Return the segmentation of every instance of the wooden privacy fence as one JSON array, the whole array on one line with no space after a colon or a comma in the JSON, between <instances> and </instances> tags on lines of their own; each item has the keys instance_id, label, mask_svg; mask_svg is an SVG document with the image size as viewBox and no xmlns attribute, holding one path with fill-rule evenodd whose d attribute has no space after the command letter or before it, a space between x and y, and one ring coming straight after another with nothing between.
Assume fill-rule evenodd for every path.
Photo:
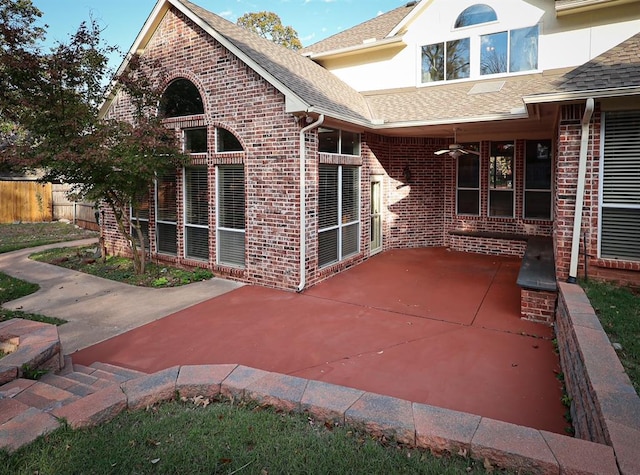
<instances>
[{"instance_id":1,"label":"wooden privacy fence","mask_svg":"<svg viewBox=\"0 0 640 475\"><path fill-rule=\"evenodd\" d=\"M78 202L69 200L66 193L72 188L68 185L62 184L41 183L33 180L10 180L4 181L0 180L0 223L29 222L45 222L65 219L83 228L95 230L99 229L95 215L96 210L93 203Z\"/></svg>"},{"instance_id":2,"label":"wooden privacy fence","mask_svg":"<svg viewBox=\"0 0 640 475\"><path fill-rule=\"evenodd\" d=\"M0 181L0 223L27 222L44 222L51 221L53 215L52 186L49 182L45 184L33 181Z\"/></svg>"}]
</instances>

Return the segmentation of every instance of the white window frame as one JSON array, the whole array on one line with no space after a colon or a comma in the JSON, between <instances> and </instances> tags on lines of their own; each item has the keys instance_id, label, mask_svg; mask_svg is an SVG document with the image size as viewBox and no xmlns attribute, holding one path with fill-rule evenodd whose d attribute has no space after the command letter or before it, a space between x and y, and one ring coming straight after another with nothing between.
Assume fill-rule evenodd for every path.
<instances>
[{"instance_id":1,"label":"white window frame","mask_svg":"<svg viewBox=\"0 0 640 475\"><path fill-rule=\"evenodd\" d=\"M189 169L201 169L207 174L207 196L209 196L209 189L208 168L205 166L191 166L183 168L183 194L184 198L183 215L184 251L184 257L188 259L198 260L208 262L210 258L210 254L208 251L208 243L210 239L208 220L209 213L207 212L207 224L205 225L190 223L188 216L188 203L189 199L187 182L188 172ZM208 239L207 240L207 258L192 255L189 255L189 229L202 229L207 230ZM207 200L207 210L209 209L209 200Z\"/></svg>"},{"instance_id":2,"label":"white window frame","mask_svg":"<svg viewBox=\"0 0 640 475\"><path fill-rule=\"evenodd\" d=\"M600 136L601 137L600 144L599 178L598 195L598 204L600 212L598 214L598 237L597 252L598 258L619 260L624 261L638 261L631 257L603 256L602 251L603 217L603 210L607 208L614 209L637 210L640 212L640 205L629 204L627 203L605 202L604 197L604 177L606 156L605 158L606 136L605 134L606 130L607 112L602 112ZM640 111L628 111L631 112L636 112L640 118ZM640 146L639 148L639 159L640 161Z\"/></svg>"},{"instance_id":3,"label":"white window frame","mask_svg":"<svg viewBox=\"0 0 640 475\"><path fill-rule=\"evenodd\" d=\"M243 252L242 262L234 262L228 261L222 258L221 241L222 243L221 234L224 233L237 233L242 235L243 242L245 242L246 236L246 201L245 204L245 208L243 211L243 220L245 225L242 229L238 228L231 228L220 226L220 205L221 175L220 170L221 168L242 167L245 175L245 182L246 180L246 170L244 170L244 165L218 165L216 168L216 264L243 269L246 267L246 257ZM246 198L246 182L243 185L243 193L245 193L245 200ZM243 249L246 253L246 242L243 246Z\"/></svg>"},{"instance_id":4,"label":"white window frame","mask_svg":"<svg viewBox=\"0 0 640 475\"><path fill-rule=\"evenodd\" d=\"M487 187L488 185L487 202L487 213L488 217L495 218L512 219L515 217L516 207L516 141L504 140L506 141L499 141L491 142L489 152L489 158L487 174L488 178ZM513 155L511 158L512 162L512 183L510 188L496 188L491 186L491 161L494 156L492 153L492 145L497 142L512 143L514 148ZM491 213L492 192L502 192L506 193L510 191L512 200L512 211L511 215L495 215Z\"/></svg>"},{"instance_id":5,"label":"white window frame","mask_svg":"<svg viewBox=\"0 0 640 475\"><path fill-rule=\"evenodd\" d=\"M336 165L322 164L319 166L328 166L338 168L337 197L337 223L333 225L322 228L318 227L318 236L326 232L337 231L337 259L323 264L319 264L319 268L324 268L335 264L341 262L347 258L359 254L361 250L362 224L361 215L361 196L362 192L361 187L361 167L357 166ZM348 222L343 222L343 209L342 205L343 201L342 189L343 183L343 172L344 168L351 168L356 169L356 173L358 195L356 199L357 204L356 219ZM356 251L344 255L342 250L344 238L343 233L345 229L354 226L358 227ZM318 245L318 253L320 253L320 245Z\"/></svg>"},{"instance_id":6,"label":"white window frame","mask_svg":"<svg viewBox=\"0 0 640 475\"><path fill-rule=\"evenodd\" d=\"M324 151L319 153L335 154L338 155L361 156L362 150L362 137L360 133L348 131L343 131L342 129L338 129L330 127L321 126L319 132L323 130L329 130L337 132L338 134L337 151L333 152L328 152ZM352 154L348 154L342 153L342 147L343 133L354 134L357 138L357 153Z\"/></svg>"},{"instance_id":7,"label":"white window frame","mask_svg":"<svg viewBox=\"0 0 640 475\"><path fill-rule=\"evenodd\" d=\"M154 200L155 222L155 231L156 249L159 254L174 256L177 256L178 252L177 234L178 230L177 222L178 214L178 205L176 202L176 221L174 222L160 219L158 204L158 177L154 181ZM159 225L171 225L175 227L176 231L176 252L168 252L160 250L160 240L161 234ZM173 172L176 176L176 196L178 193L177 172Z\"/></svg>"},{"instance_id":8,"label":"white window frame","mask_svg":"<svg viewBox=\"0 0 640 475\"><path fill-rule=\"evenodd\" d=\"M523 193L522 198L522 219L530 221L553 221L553 194L554 172L553 144L551 139L542 139L540 140L526 140L524 150L525 153L524 160ZM531 189L527 188L527 165L528 161L527 150L527 142L539 142L543 141L549 141L550 147L549 153L550 155L549 159L550 173L550 185L548 189L537 189L539 188ZM528 192L535 193L544 193L549 195L550 207L548 218L526 217L527 210L526 209L527 201L526 197Z\"/></svg>"},{"instance_id":9,"label":"white window frame","mask_svg":"<svg viewBox=\"0 0 640 475\"><path fill-rule=\"evenodd\" d=\"M471 154L471 156L476 158L478 162L478 185L476 188L462 187L459 186L459 162L460 158L467 157L463 155L456 158L456 189L455 212L457 216L466 216L479 217L481 213L481 206L482 196L481 192L482 182L482 161L480 155ZM459 191L477 191L477 200L478 206L476 214L460 213L458 204L459 200Z\"/></svg>"}]
</instances>

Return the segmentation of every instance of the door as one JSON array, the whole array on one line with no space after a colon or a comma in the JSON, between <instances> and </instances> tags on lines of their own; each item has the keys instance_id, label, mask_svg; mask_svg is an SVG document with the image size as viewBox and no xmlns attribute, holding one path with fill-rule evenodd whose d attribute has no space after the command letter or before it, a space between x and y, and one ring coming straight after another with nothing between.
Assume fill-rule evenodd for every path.
<instances>
[{"instance_id":1,"label":"door","mask_svg":"<svg viewBox=\"0 0 640 475\"><path fill-rule=\"evenodd\" d=\"M370 245L370 253L374 254L382 250L382 218L381 214L382 204L382 194L381 189L382 183L378 178L371 181L371 190L370 194L371 198L370 229L370 236L371 240Z\"/></svg>"}]
</instances>

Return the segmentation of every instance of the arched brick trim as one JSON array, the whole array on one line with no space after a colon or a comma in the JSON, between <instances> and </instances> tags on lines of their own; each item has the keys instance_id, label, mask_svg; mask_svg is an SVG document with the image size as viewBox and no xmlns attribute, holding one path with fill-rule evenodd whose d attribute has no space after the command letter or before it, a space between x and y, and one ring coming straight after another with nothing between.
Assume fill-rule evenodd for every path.
<instances>
[{"instance_id":1,"label":"arched brick trim","mask_svg":"<svg viewBox=\"0 0 640 475\"><path fill-rule=\"evenodd\" d=\"M172 82L178 79L186 79L193 83L197 89L202 99L205 118L211 109L209 102L209 96L205 92L205 88L197 75L187 69L173 70L164 80L161 85L161 88L164 92Z\"/></svg>"}]
</instances>

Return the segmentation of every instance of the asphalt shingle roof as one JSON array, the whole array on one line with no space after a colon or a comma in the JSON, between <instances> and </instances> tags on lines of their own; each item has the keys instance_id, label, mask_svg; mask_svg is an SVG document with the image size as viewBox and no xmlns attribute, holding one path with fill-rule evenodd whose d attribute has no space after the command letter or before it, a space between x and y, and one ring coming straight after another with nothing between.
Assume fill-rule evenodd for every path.
<instances>
[{"instance_id":1,"label":"asphalt shingle roof","mask_svg":"<svg viewBox=\"0 0 640 475\"><path fill-rule=\"evenodd\" d=\"M368 122L370 118L369 108L363 96L334 75L311 60L294 51L278 45L256 34L202 8L186 0L179 0L184 6L270 74L279 82L311 106L317 107L320 111L334 114L356 122Z\"/></svg>"},{"instance_id":2,"label":"asphalt shingle roof","mask_svg":"<svg viewBox=\"0 0 640 475\"><path fill-rule=\"evenodd\" d=\"M385 39L397 25L416 7L418 2L406 2L408 3L391 11L380 15L370 20L327 38L303 49L301 53L314 53L314 54L362 45L364 41L373 39L378 40Z\"/></svg>"},{"instance_id":3,"label":"asphalt shingle roof","mask_svg":"<svg viewBox=\"0 0 640 475\"><path fill-rule=\"evenodd\" d=\"M636 34L627 40L566 74L562 83L556 89L560 92L571 92L587 90L596 90L640 86L640 34Z\"/></svg>"},{"instance_id":4,"label":"asphalt shingle roof","mask_svg":"<svg viewBox=\"0 0 640 475\"><path fill-rule=\"evenodd\" d=\"M284 87L308 104L331 116L366 125L382 120L386 124L450 121L496 116L509 117L512 112L522 111L524 106L523 97L577 91L640 85L640 38L639 34L563 76L557 71L449 84L448 83L396 90L359 93L328 71L300 53L277 45L186 0L178 0L195 15L266 71ZM385 37L415 8L415 4L407 4L388 13L331 37L306 49L315 53L362 44L364 39ZM474 86L485 91L472 93Z\"/></svg>"}]
</instances>

